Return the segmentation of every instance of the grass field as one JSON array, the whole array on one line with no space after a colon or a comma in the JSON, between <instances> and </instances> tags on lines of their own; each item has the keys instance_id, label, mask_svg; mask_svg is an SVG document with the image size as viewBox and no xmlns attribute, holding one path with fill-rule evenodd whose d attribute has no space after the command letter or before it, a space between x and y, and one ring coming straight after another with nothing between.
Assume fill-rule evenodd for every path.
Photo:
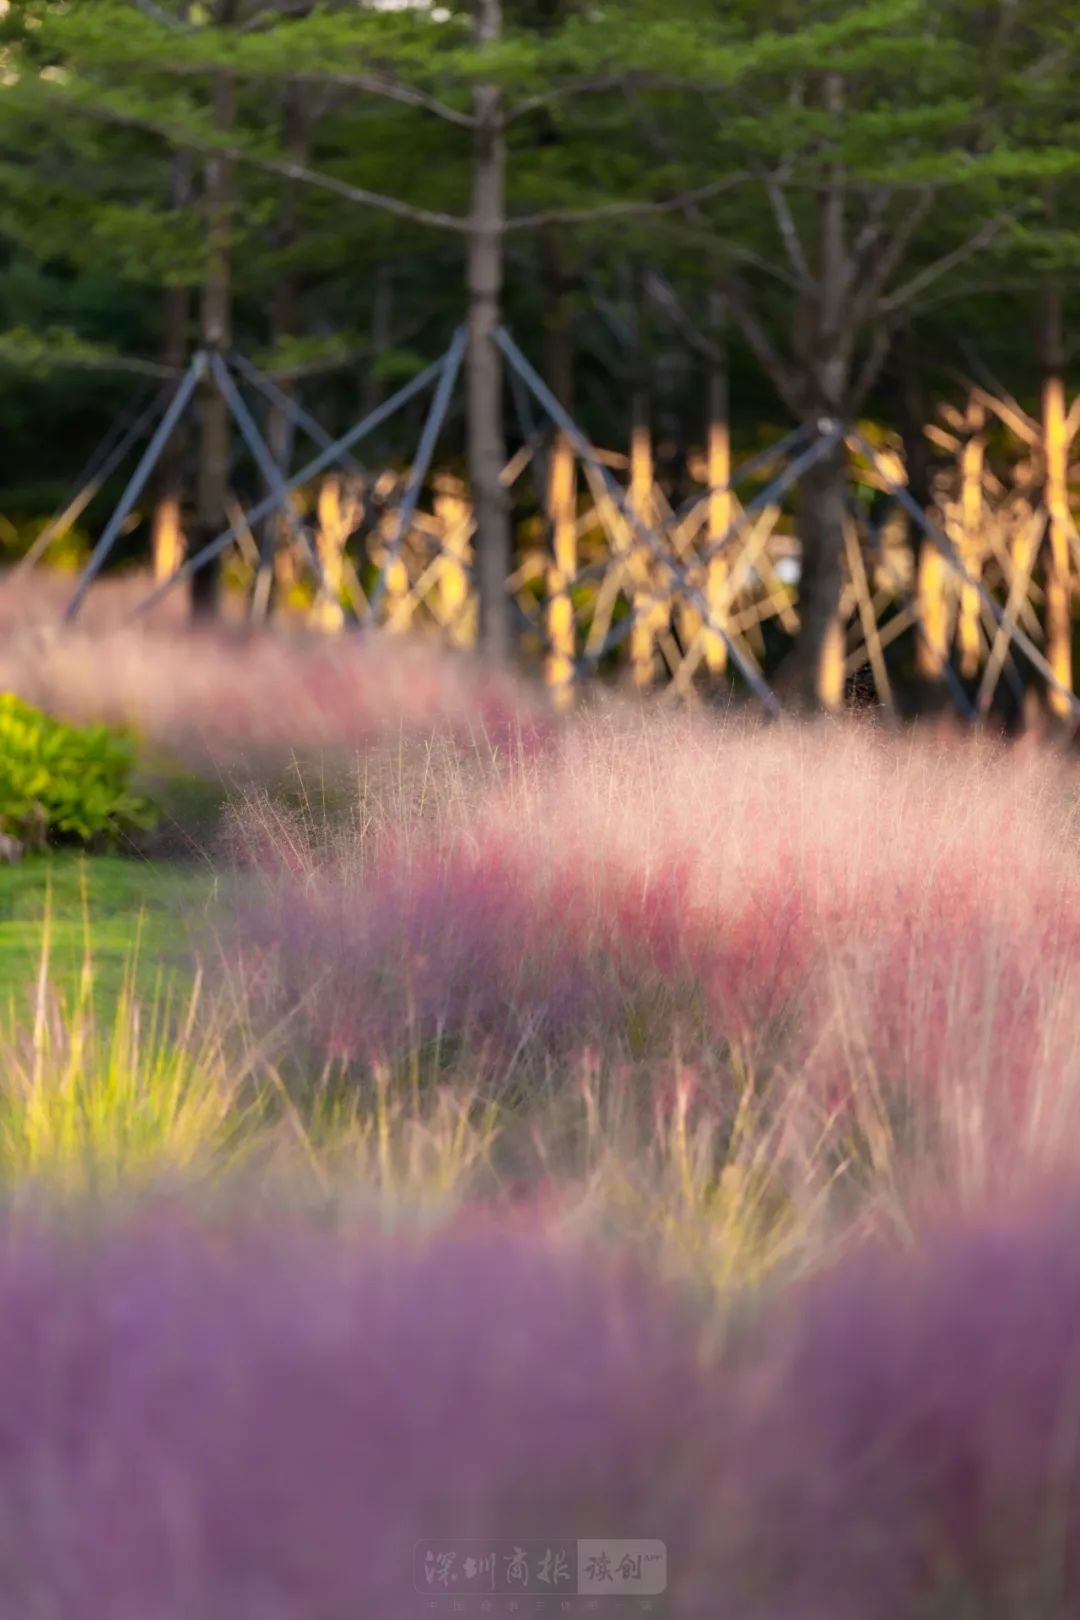
<instances>
[{"instance_id":1,"label":"grass field","mask_svg":"<svg viewBox=\"0 0 1080 1620\"><path fill-rule=\"evenodd\" d=\"M0 998L6 1003L34 981L40 961L46 916L50 923L50 972L59 989L74 988L90 945L98 988L103 995L116 995L134 958L143 984L160 969L189 975L193 948L192 930L205 915L214 893L215 876L203 863L160 862L105 854L90 857L67 852L29 859L3 872L0 884Z\"/></svg>"}]
</instances>

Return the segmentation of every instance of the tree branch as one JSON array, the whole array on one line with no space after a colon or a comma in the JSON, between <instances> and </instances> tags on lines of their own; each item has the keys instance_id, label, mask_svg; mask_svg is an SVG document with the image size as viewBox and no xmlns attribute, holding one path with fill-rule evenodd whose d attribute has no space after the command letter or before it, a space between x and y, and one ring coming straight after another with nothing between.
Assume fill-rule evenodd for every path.
<instances>
[{"instance_id":1,"label":"tree branch","mask_svg":"<svg viewBox=\"0 0 1080 1620\"><path fill-rule=\"evenodd\" d=\"M746 174L737 174L664 200L603 204L591 208L573 209L556 209L508 218L505 228L507 232L515 232L552 224L588 223L594 220L618 217L658 215L686 210L695 203L723 193L748 178Z\"/></svg>"},{"instance_id":2,"label":"tree branch","mask_svg":"<svg viewBox=\"0 0 1080 1620\"><path fill-rule=\"evenodd\" d=\"M237 36L254 32L267 26L278 20L292 16L306 17L312 11L312 0L277 0L277 3L272 3L262 7L234 30Z\"/></svg>"},{"instance_id":3,"label":"tree branch","mask_svg":"<svg viewBox=\"0 0 1080 1620\"><path fill-rule=\"evenodd\" d=\"M395 197L373 192L336 177L289 160L270 157L239 146L223 144L190 131L179 130L140 115L123 113L117 109L90 105L70 97L66 103L69 109L106 123L137 129L156 136L174 147L213 155L325 191L359 205L371 207L417 224L457 234L467 234L471 226L467 219L415 206Z\"/></svg>"},{"instance_id":4,"label":"tree branch","mask_svg":"<svg viewBox=\"0 0 1080 1620\"><path fill-rule=\"evenodd\" d=\"M154 0L128 0L134 7L149 19L173 32L189 34L195 31L194 25L170 13Z\"/></svg>"},{"instance_id":5,"label":"tree branch","mask_svg":"<svg viewBox=\"0 0 1080 1620\"><path fill-rule=\"evenodd\" d=\"M419 89L376 75L341 72L325 72L300 68L279 72L258 66L248 67L238 61L229 68L236 77L251 80L271 80L276 82L323 85L341 89L355 89L428 112L449 123L471 130L477 128L476 119L472 115L449 105ZM219 69L215 64L199 63L155 63L149 64L181 77L216 73Z\"/></svg>"},{"instance_id":6,"label":"tree branch","mask_svg":"<svg viewBox=\"0 0 1080 1620\"><path fill-rule=\"evenodd\" d=\"M575 96L602 93L609 90L650 89L675 89L702 95L719 92L725 86L668 75L648 74L632 70L625 72L570 82L556 86L548 91L530 96L508 107L504 117L504 124L508 124L538 110Z\"/></svg>"},{"instance_id":7,"label":"tree branch","mask_svg":"<svg viewBox=\"0 0 1080 1620\"><path fill-rule=\"evenodd\" d=\"M666 312L687 343L699 353L715 364L721 357L722 350L697 328L674 289L664 276L656 272L646 272L645 281L646 292L655 304Z\"/></svg>"},{"instance_id":8,"label":"tree branch","mask_svg":"<svg viewBox=\"0 0 1080 1620\"><path fill-rule=\"evenodd\" d=\"M849 327L852 331L871 314L881 298L888 280L897 268L912 237L925 218L932 204L934 193L927 187L920 194L916 202L903 219L884 248L874 266L864 265L865 274L852 299ZM852 265L853 275L861 267Z\"/></svg>"},{"instance_id":9,"label":"tree branch","mask_svg":"<svg viewBox=\"0 0 1080 1620\"><path fill-rule=\"evenodd\" d=\"M734 278L729 278L724 282L729 304L743 336L759 363L769 376L779 395L798 421L804 416L803 403L795 372L783 360L749 302L739 282Z\"/></svg>"},{"instance_id":10,"label":"tree branch","mask_svg":"<svg viewBox=\"0 0 1080 1620\"><path fill-rule=\"evenodd\" d=\"M459 235L467 235L471 228L469 219L423 208L394 197L371 191L297 162L275 158L235 145L227 145L190 131L179 130L147 117L81 101L76 98L64 98L67 108L102 122L143 130L175 147L213 155L325 191L359 205L371 207L416 224ZM664 200L605 204L583 209L554 209L508 219L503 229L509 234L552 224L588 223L600 219L657 215L684 210L694 202L721 194L749 177L737 174ZM52 93L63 96L58 88Z\"/></svg>"},{"instance_id":11,"label":"tree branch","mask_svg":"<svg viewBox=\"0 0 1080 1620\"><path fill-rule=\"evenodd\" d=\"M986 222L968 241L923 269L888 297L881 300L879 308L882 313L892 313L910 303L918 293L990 243L1016 216L1015 210Z\"/></svg>"},{"instance_id":12,"label":"tree branch","mask_svg":"<svg viewBox=\"0 0 1080 1620\"><path fill-rule=\"evenodd\" d=\"M879 376L890 349L894 328L888 321L882 321L875 329L866 355L850 393L846 414L850 419L857 415L863 402Z\"/></svg>"},{"instance_id":13,"label":"tree branch","mask_svg":"<svg viewBox=\"0 0 1080 1620\"><path fill-rule=\"evenodd\" d=\"M778 175L767 175L765 182L768 195L781 240L800 287L811 291L817 284L810 271L792 212Z\"/></svg>"},{"instance_id":14,"label":"tree branch","mask_svg":"<svg viewBox=\"0 0 1080 1620\"><path fill-rule=\"evenodd\" d=\"M852 244L850 262L852 285L868 262L870 256L880 240L884 226L884 215L892 196L892 187L880 184L871 194L867 209L867 216Z\"/></svg>"},{"instance_id":15,"label":"tree branch","mask_svg":"<svg viewBox=\"0 0 1080 1620\"><path fill-rule=\"evenodd\" d=\"M348 73L319 73L299 71L286 76L297 82L315 82L348 89L356 89L426 111L447 122L463 128L472 130L478 127L476 118L470 114L447 104L419 89L375 75L363 75ZM240 76L247 76L241 65L237 70Z\"/></svg>"},{"instance_id":16,"label":"tree branch","mask_svg":"<svg viewBox=\"0 0 1080 1620\"><path fill-rule=\"evenodd\" d=\"M46 345L31 347L5 335L0 335L0 356L12 363L31 367L40 365L47 369L64 368L132 374L151 378L174 379L184 374L174 367L132 356L65 352L62 348L50 351Z\"/></svg>"}]
</instances>

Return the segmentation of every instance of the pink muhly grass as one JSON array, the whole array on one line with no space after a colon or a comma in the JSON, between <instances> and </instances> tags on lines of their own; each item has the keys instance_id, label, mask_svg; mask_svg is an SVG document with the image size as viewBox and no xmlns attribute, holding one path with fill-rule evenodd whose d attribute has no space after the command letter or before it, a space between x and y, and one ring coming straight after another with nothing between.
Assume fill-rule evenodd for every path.
<instances>
[{"instance_id":1,"label":"pink muhly grass","mask_svg":"<svg viewBox=\"0 0 1080 1620\"><path fill-rule=\"evenodd\" d=\"M327 636L224 625L196 627L170 620L152 624L17 628L0 639L0 687L73 722L130 725L153 754L173 757L196 769L287 766L293 758L351 761L358 750L440 732L484 748L541 746L551 724L540 701L510 675L486 669L463 654L444 654L433 646L392 637Z\"/></svg>"},{"instance_id":2,"label":"pink muhly grass","mask_svg":"<svg viewBox=\"0 0 1080 1620\"><path fill-rule=\"evenodd\" d=\"M312 1038L352 1056L389 1060L441 1036L542 1060L586 1049L630 1054L743 1052L757 1068L795 1077L830 1127L842 1139L859 1128L871 1098L898 1130L905 1117L941 1124L943 1102L978 1125L982 1148L997 1155L1010 1138L1063 1147L1062 1115L1080 1095L1080 1063L1067 1036L1080 970L1080 878L1075 795L1069 774L1046 757L1026 760L984 747L891 737L859 726L764 730L716 720L588 716L569 725L546 750L444 796L428 783L428 811L398 832L341 839L325 853L301 844L293 879L259 855L270 875L240 947L258 952L285 1002L304 1000Z\"/></svg>"},{"instance_id":3,"label":"pink muhly grass","mask_svg":"<svg viewBox=\"0 0 1080 1620\"><path fill-rule=\"evenodd\" d=\"M627 1275L523 1231L461 1230L424 1243L350 1242L296 1226L213 1234L173 1215L83 1238L10 1228L0 1249L0 1606L8 1620L78 1615L91 1620L404 1620L422 1608L412 1588L414 1544L424 1539L649 1536L669 1540L677 1614L705 1616L698 1583L707 1528L703 1490L716 1455L704 1441L711 1402L691 1325L672 1303Z\"/></svg>"},{"instance_id":4,"label":"pink muhly grass","mask_svg":"<svg viewBox=\"0 0 1080 1620\"><path fill-rule=\"evenodd\" d=\"M910 1256L864 1251L765 1314L729 1392L739 1409L727 1432L725 1499L715 1504L720 1535L716 1558L731 1580L715 1615L743 1620L865 1620L1031 1620L1069 1620L1080 1608L1080 1211L1072 1197L958 1228L930 1230Z\"/></svg>"}]
</instances>

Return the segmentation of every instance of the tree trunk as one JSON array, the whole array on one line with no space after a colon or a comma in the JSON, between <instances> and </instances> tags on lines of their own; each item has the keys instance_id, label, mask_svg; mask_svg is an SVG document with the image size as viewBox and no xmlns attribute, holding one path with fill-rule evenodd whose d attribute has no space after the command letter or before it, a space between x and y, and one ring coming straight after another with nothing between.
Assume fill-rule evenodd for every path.
<instances>
[{"instance_id":1,"label":"tree trunk","mask_svg":"<svg viewBox=\"0 0 1080 1620\"><path fill-rule=\"evenodd\" d=\"M556 229L548 229L540 242L545 323L544 337L546 381L558 400L571 415L574 409L574 370L573 325L569 299L572 282L568 271L562 237Z\"/></svg>"},{"instance_id":2,"label":"tree trunk","mask_svg":"<svg viewBox=\"0 0 1080 1620\"><path fill-rule=\"evenodd\" d=\"M641 691L651 685L655 671L655 649L656 617L653 588L653 561L648 547L635 530L630 537L630 573L633 584L631 603L634 620L629 639L629 653L633 685ZM654 469L648 392L640 380L633 397L630 457L629 505L643 530L652 530L654 521L653 500Z\"/></svg>"},{"instance_id":3,"label":"tree trunk","mask_svg":"<svg viewBox=\"0 0 1080 1620\"><path fill-rule=\"evenodd\" d=\"M182 490L185 437L182 424L178 424L162 453L158 464L151 544L154 579L158 582L170 577L182 563L184 552ZM178 374L182 372L187 358L187 329L190 310L190 292L186 286L170 286L165 292L163 357L165 365ZM189 154L181 152L174 157L170 202L174 212L183 209L190 201L191 178Z\"/></svg>"},{"instance_id":4,"label":"tree trunk","mask_svg":"<svg viewBox=\"0 0 1080 1620\"><path fill-rule=\"evenodd\" d=\"M260 536L260 565L252 601L252 618L263 619L270 609L273 593L275 557L287 531L287 521L282 511L272 512L264 521ZM290 85L282 92L281 115L283 146L290 160L301 164L307 159L308 125L302 87ZM278 272L271 307L270 337L272 349L295 333L298 296L296 277L289 267ZM267 444L276 465L287 478L295 436L294 423L284 407L272 403L267 417ZM297 192L294 184L286 182L282 187L274 236L275 251L285 253L295 244L297 224ZM284 394L291 394L292 384L284 378L279 386Z\"/></svg>"},{"instance_id":5,"label":"tree trunk","mask_svg":"<svg viewBox=\"0 0 1080 1620\"><path fill-rule=\"evenodd\" d=\"M708 482L706 550L710 552L721 543L732 523L733 501L729 486L731 475L730 417L730 394L724 301L721 294L713 293L710 300L710 326L715 355L710 367L708 406L707 478ZM727 554L710 555L707 567L706 592L712 618L718 624L724 624L729 561ZM727 645L715 630L706 628L703 641L707 667L714 674L722 674L727 666Z\"/></svg>"},{"instance_id":6,"label":"tree trunk","mask_svg":"<svg viewBox=\"0 0 1080 1620\"><path fill-rule=\"evenodd\" d=\"M797 495L797 526L802 555L798 602L800 626L783 681L797 703L810 708L839 709L843 700L843 642L839 618L847 479L845 452L842 443L809 468L800 480Z\"/></svg>"},{"instance_id":7,"label":"tree trunk","mask_svg":"<svg viewBox=\"0 0 1080 1620\"><path fill-rule=\"evenodd\" d=\"M945 676L949 652L948 566L937 547L910 518L907 527L918 617L915 652L919 691L918 700L921 709L937 711L947 703ZM896 356L900 425L909 494L923 512L929 513L933 500L930 452L925 430L926 406L915 360L912 333L906 328L901 331L893 348Z\"/></svg>"},{"instance_id":8,"label":"tree trunk","mask_svg":"<svg viewBox=\"0 0 1080 1620\"><path fill-rule=\"evenodd\" d=\"M473 106L478 125L474 145L473 183L468 250L467 450L470 488L475 518L475 555L481 651L494 662L506 661L511 646L509 603L506 588L511 562L511 533L507 498L501 479L506 460L502 407L502 364L493 334L499 320L503 265L504 193L504 142L498 89L481 85L474 90ZM480 44L496 41L501 33L500 0L477 0L476 37Z\"/></svg>"},{"instance_id":9,"label":"tree trunk","mask_svg":"<svg viewBox=\"0 0 1080 1620\"><path fill-rule=\"evenodd\" d=\"M210 353L226 353L230 342L230 241L231 164L224 156L211 156L206 163L207 265L202 298L201 327L202 347ZM215 539L228 525L227 511L231 441L229 415L224 398L208 370L201 385L201 412L196 516L191 538L193 553ZM216 614L219 599L221 566L219 558L199 569L191 578L191 604L193 617L200 618ZM235 81L231 73L221 72L215 76L213 91L214 132L226 138L232 132L235 116ZM237 0L220 0L214 20L223 26L234 21Z\"/></svg>"},{"instance_id":10,"label":"tree trunk","mask_svg":"<svg viewBox=\"0 0 1080 1620\"><path fill-rule=\"evenodd\" d=\"M371 414L381 402L384 392L383 384L376 373L375 364L382 354L391 347L393 339L393 264L381 264L375 272L373 296L370 324L370 357L361 388L360 413L361 417Z\"/></svg>"},{"instance_id":11,"label":"tree trunk","mask_svg":"<svg viewBox=\"0 0 1080 1620\"><path fill-rule=\"evenodd\" d=\"M981 578L984 548L983 481L986 445L986 408L974 398L969 403L966 420L968 435L961 455L961 527L958 548L968 574L974 582ZM960 673L967 680L973 679L978 672L982 651L980 594L975 585L963 583L961 587L957 636Z\"/></svg>"},{"instance_id":12,"label":"tree trunk","mask_svg":"<svg viewBox=\"0 0 1080 1620\"><path fill-rule=\"evenodd\" d=\"M576 649L574 609L571 593L571 582L577 571L577 539L576 462L574 450L564 435L558 434L553 445L548 468L548 504L551 529L551 560L548 583L547 626L550 649L546 667L546 676L557 706L569 707L573 700L573 684Z\"/></svg>"},{"instance_id":13,"label":"tree trunk","mask_svg":"<svg viewBox=\"0 0 1080 1620\"><path fill-rule=\"evenodd\" d=\"M1058 682L1068 691L1072 691L1072 626L1068 480L1068 444L1064 368L1064 342L1060 285L1050 282L1044 291L1042 341L1043 393L1043 446L1045 477L1045 497L1048 513L1048 562L1046 588L1046 634L1047 656ZM1069 718L1070 710L1065 693L1051 688L1046 696L1051 713L1061 718Z\"/></svg>"},{"instance_id":14,"label":"tree trunk","mask_svg":"<svg viewBox=\"0 0 1080 1620\"><path fill-rule=\"evenodd\" d=\"M547 626L549 649L545 674L556 705L565 709L573 703L576 644L574 609L570 584L577 572L577 468L574 450L563 434L556 432L548 460L546 497L551 546L548 581ZM545 373L552 392L568 412L573 412L573 336L567 297L568 283L560 237L556 230L545 233L541 243L545 314Z\"/></svg>"}]
</instances>

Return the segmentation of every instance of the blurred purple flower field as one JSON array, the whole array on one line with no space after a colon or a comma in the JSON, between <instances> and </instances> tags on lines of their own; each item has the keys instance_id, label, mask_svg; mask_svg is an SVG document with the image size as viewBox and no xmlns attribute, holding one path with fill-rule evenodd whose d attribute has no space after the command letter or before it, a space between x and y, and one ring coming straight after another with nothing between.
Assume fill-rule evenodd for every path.
<instances>
[{"instance_id":1,"label":"blurred purple flower field","mask_svg":"<svg viewBox=\"0 0 1080 1620\"><path fill-rule=\"evenodd\" d=\"M708 1349L704 1317L640 1276L538 1230L498 1230L474 1222L426 1240L346 1239L289 1222L211 1227L171 1209L81 1234L9 1223L0 1255L0 1603L5 1616L177 1620L403 1620L424 1610L415 1586L419 1547L608 1537L661 1539L668 1549L667 1613L685 1620L973 1616L1067 1620L1080 1602L1080 1265L1075 1198L941 1231L916 1255L857 1252L829 1273L769 1304Z\"/></svg>"},{"instance_id":2,"label":"blurred purple flower field","mask_svg":"<svg viewBox=\"0 0 1080 1620\"><path fill-rule=\"evenodd\" d=\"M702 1487L715 1464L708 1413L713 1402L691 1321L651 1286L536 1235L471 1226L425 1243L352 1242L286 1224L213 1232L174 1213L88 1239L9 1229L0 1256L0 1609L13 1620L42 1615L130 1620L402 1620L422 1607L413 1587L416 1542L628 1535L669 1540L684 1612L705 1613L694 1590L707 1533Z\"/></svg>"}]
</instances>

